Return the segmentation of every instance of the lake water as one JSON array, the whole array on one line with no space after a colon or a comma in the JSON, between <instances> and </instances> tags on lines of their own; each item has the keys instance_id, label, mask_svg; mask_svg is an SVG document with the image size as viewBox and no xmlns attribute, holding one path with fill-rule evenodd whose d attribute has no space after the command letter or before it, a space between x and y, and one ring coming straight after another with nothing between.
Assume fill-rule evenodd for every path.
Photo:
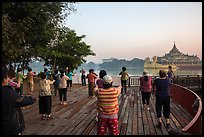
<instances>
[{"instance_id":1,"label":"lake water","mask_svg":"<svg viewBox=\"0 0 204 137\"><path fill-rule=\"evenodd\" d=\"M117 84L116 85L120 83L120 78L119 74L121 70L121 68L116 68L118 69L105 69L108 75L112 76L115 84ZM177 69L179 70L173 70L175 75L198 75L202 76L202 70L181 70ZM143 67L137 68L129 68L127 67L128 74L131 76L142 76L144 69ZM42 62L33 62L35 63L31 63L29 66L32 68L33 72L40 73L38 72L43 71L44 67L44 63ZM76 72L75 76L73 78L73 83L81 83L81 75L80 71L82 68L80 67L76 70L73 71ZM149 75L154 76L158 76L159 69L146 69L144 70L148 71ZM100 69L95 69L95 71L94 72L99 75ZM27 74L27 70L25 70L24 72L25 76ZM88 74L88 68L86 71L86 74Z\"/></svg>"},{"instance_id":2,"label":"lake water","mask_svg":"<svg viewBox=\"0 0 204 137\"><path fill-rule=\"evenodd\" d=\"M179 70L173 70L175 75L201 75L202 77L202 70L181 70L177 69ZM143 67L137 68L131 68L133 67L129 68L127 66L127 70L130 76L141 76L144 70L144 68ZM44 67L44 62L32 62L34 63L30 63L30 65L29 65L32 69L34 72L39 73L41 71L43 71ZM121 69L122 68L118 68L116 69L105 69L108 74L112 76L119 76L118 74L120 73ZM154 76L158 76L159 69L145 69L150 75ZM78 70L74 70L75 73L76 71L76 75L80 76L80 73L81 67L79 67ZM95 72L97 74L99 74L100 69L96 69ZM25 69L24 74L27 74L27 72ZM86 74L88 74L88 68L86 71Z\"/></svg>"}]
</instances>

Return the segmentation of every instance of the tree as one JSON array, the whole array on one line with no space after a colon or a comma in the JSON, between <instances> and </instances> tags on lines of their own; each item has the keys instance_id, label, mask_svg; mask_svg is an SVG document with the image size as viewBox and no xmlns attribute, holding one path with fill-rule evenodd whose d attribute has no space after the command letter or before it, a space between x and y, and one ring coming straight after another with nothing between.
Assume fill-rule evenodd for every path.
<instances>
[{"instance_id":1,"label":"tree","mask_svg":"<svg viewBox=\"0 0 204 137\"><path fill-rule=\"evenodd\" d=\"M59 2L4 2L2 5L2 45L2 53L3 61L2 59L4 65L13 63L26 64L31 61L31 58L35 58L39 56L38 52L39 48L46 47L48 43L54 36L54 28L59 25L59 23L63 21L71 12L71 11L75 12L77 10L73 7L73 3Z\"/></svg>"},{"instance_id":2,"label":"tree","mask_svg":"<svg viewBox=\"0 0 204 137\"><path fill-rule=\"evenodd\" d=\"M92 47L81 40L86 37L84 36L86 35L78 36L74 30L71 30L67 27L63 27L61 28L57 28L56 31L55 39L50 41L50 42L46 48L47 49L42 49L41 47L41 51L38 51L42 54L41 57L45 60L45 64L52 67L54 69L52 69L53 71L56 67L57 64L59 68L64 68L68 66L70 68L75 69L80 65L85 62L84 57L88 56L89 55L95 55L95 54L90 48Z\"/></svg>"}]
</instances>

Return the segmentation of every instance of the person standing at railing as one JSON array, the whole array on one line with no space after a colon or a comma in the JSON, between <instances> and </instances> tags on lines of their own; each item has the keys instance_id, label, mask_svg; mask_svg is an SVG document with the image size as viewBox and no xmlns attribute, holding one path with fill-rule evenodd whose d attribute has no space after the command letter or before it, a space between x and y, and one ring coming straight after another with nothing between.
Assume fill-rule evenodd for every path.
<instances>
[{"instance_id":1,"label":"person standing at railing","mask_svg":"<svg viewBox=\"0 0 204 137\"><path fill-rule=\"evenodd\" d=\"M129 76L127 71L126 68L127 67L122 67L122 71L118 74L121 75L121 79L122 93L121 91L122 95L124 93L126 93L127 89L127 81Z\"/></svg>"},{"instance_id":2,"label":"person standing at railing","mask_svg":"<svg viewBox=\"0 0 204 137\"><path fill-rule=\"evenodd\" d=\"M173 78L174 74L172 68L172 66L170 66L169 65L167 74L168 78L172 81L170 82L173 82Z\"/></svg>"},{"instance_id":3,"label":"person standing at railing","mask_svg":"<svg viewBox=\"0 0 204 137\"><path fill-rule=\"evenodd\" d=\"M147 71L144 71L143 74L143 76L139 78L140 82L140 89L142 96L143 109L146 110L144 109L150 110L149 105L149 100L151 95L152 89L152 80L151 76L149 76Z\"/></svg>"},{"instance_id":4,"label":"person standing at railing","mask_svg":"<svg viewBox=\"0 0 204 137\"><path fill-rule=\"evenodd\" d=\"M161 120L162 113L161 115L162 109L163 107L163 116L165 117L166 121L166 126L168 130L170 127L170 123L169 119L170 113L170 85L171 83L169 78L165 76L167 75L165 70L160 70L159 73L159 78L156 78L153 83L153 90L154 92L156 88L156 95L155 93L156 99L156 112L158 120L158 124L157 127L160 128L161 128L162 124L162 118Z\"/></svg>"}]
</instances>

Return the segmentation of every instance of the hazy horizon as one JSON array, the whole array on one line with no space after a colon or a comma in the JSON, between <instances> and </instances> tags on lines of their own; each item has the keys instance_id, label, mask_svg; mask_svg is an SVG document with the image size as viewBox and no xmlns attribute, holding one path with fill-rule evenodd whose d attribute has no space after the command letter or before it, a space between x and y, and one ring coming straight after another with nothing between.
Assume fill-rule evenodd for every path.
<instances>
[{"instance_id":1,"label":"hazy horizon","mask_svg":"<svg viewBox=\"0 0 204 137\"><path fill-rule=\"evenodd\" d=\"M163 56L173 48L174 40L178 50L184 54L196 55L202 60L202 2L77 2L75 5L77 12L69 15L65 23L66 26L76 31L77 35L86 35L86 38L82 40L87 44L91 46L91 50L96 53L96 56L89 56L85 58L88 62L101 63L103 59L113 58L131 60L134 58L144 59L147 57L159 56L159 57Z\"/></svg>"}]
</instances>

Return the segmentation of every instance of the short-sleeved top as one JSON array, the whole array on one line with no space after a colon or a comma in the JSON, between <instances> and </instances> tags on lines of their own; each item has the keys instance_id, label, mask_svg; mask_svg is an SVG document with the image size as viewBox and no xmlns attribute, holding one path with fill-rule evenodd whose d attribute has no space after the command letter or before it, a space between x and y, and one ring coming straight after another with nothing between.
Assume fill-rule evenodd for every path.
<instances>
[{"instance_id":1,"label":"short-sleeved top","mask_svg":"<svg viewBox=\"0 0 204 137\"><path fill-rule=\"evenodd\" d=\"M39 96L51 96L52 94L51 93L50 84L53 84L54 82L54 80L52 81L44 79L42 80L40 80L40 87Z\"/></svg>"},{"instance_id":2,"label":"short-sleeved top","mask_svg":"<svg viewBox=\"0 0 204 137\"><path fill-rule=\"evenodd\" d=\"M19 73L17 73L16 76L19 80L20 78L20 84L23 84L23 80L24 78L23 74Z\"/></svg>"},{"instance_id":3,"label":"short-sleeved top","mask_svg":"<svg viewBox=\"0 0 204 137\"><path fill-rule=\"evenodd\" d=\"M46 75L46 80L48 80L50 76L50 74L47 70Z\"/></svg>"},{"instance_id":4,"label":"short-sleeved top","mask_svg":"<svg viewBox=\"0 0 204 137\"><path fill-rule=\"evenodd\" d=\"M168 78L163 79L159 78L155 79L155 80L153 84L153 86L156 86L156 96L160 97L169 96L170 96L170 88L169 88L171 84L170 79Z\"/></svg>"},{"instance_id":5,"label":"short-sleeved top","mask_svg":"<svg viewBox=\"0 0 204 137\"><path fill-rule=\"evenodd\" d=\"M128 80L128 76L129 76L127 71L122 71L118 74L121 75L121 80Z\"/></svg>"},{"instance_id":6,"label":"short-sleeved top","mask_svg":"<svg viewBox=\"0 0 204 137\"><path fill-rule=\"evenodd\" d=\"M96 95L98 100L97 104L98 108L97 109L99 113L99 114L106 115L110 115L117 114L118 112L119 107L118 106L118 97L120 93L121 89L120 87L116 88L111 87L111 88L106 89L98 88L99 89L95 91L95 95Z\"/></svg>"},{"instance_id":7,"label":"short-sleeved top","mask_svg":"<svg viewBox=\"0 0 204 137\"><path fill-rule=\"evenodd\" d=\"M81 75L85 75L86 72L83 68L80 72L83 74Z\"/></svg>"},{"instance_id":8,"label":"short-sleeved top","mask_svg":"<svg viewBox=\"0 0 204 137\"><path fill-rule=\"evenodd\" d=\"M92 73L88 73L90 74L87 74L88 82L91 83L95 83L95 79L98 77L94 74Z\"/></svg>"},{"instance_id":9,"label":"short-sleeved top","mask_svg":"<svg viewBox=\"0 0 204 137\"><path fill-rule=\"evenodd\" d=\"M73 73L71 72L70 72L66 75L68 76L71 81L72 79Z\"/></svg>"},{"instance_id":10,"label":"short-sleeved top","mask_svg":"<svg viewBox=\"0 0 204 137\"><path fill-rule=\"evenodd\" d=\"M28 82L33 83L34 82L33 79L34 74L35 75L32 71L27 74L27 78Z\"/></svg>"},{"instance_id":11,"label":"short-sleeved top","mask_svg":"<svg viewBox=\"0 0 204 137\"><path fill-rule=\"evenodd\" d=\"M140 84L141 92L151 92L152 90L152 79L149 75L148 77L148 81L146 82L144 77L140 77Z\"/></svg>"},{"instance_id":12,"label":"short-sleeved top","mask_svg":"<svg viewBox=\"0 0 204 137\"><path fill-rule=\"evenodd\" d=\"M69 77L65 75L62 77L60 77L59 82L59 87L60 89L67 88L67 80L69 80Z\"/></svg>"}]
</instances>

